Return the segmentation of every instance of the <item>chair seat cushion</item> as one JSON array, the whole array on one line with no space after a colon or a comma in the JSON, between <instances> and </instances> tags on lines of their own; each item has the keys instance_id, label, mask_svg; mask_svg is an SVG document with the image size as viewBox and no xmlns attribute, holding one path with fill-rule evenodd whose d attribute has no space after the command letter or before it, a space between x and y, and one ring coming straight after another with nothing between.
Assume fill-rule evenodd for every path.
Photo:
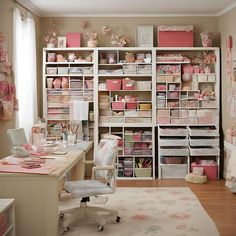
<instances>
[{"instance_id":1,"label":"chair seat cushion","mask_svg":"<svg viewBox=\"0 0 236 236\"><path fill-rule=\"evenodd\" d=\"M113 192L112 188L101 182L97 180L83 180L79 181L68 181L65 183L65 187L67 191L71 193L73 199L74 198L81 198L86 197L99 195L112 193Z\"/></svg>"}]
</instances>

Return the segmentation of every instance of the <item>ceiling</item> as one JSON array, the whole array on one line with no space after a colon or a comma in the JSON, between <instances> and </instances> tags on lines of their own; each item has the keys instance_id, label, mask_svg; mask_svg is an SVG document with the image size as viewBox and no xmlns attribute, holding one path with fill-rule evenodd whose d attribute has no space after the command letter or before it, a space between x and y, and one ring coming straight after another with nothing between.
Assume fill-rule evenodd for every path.
<instances>
[{"instance_id":1,"label":"ceiling","mask_svg":"<svg viewBox=\"0 0 236 236\"><path fill-rule=\"evenodd\" d=\"M44 17L69 16L177 16L177 15L181 16L186 15L190 16L194 15L205 16L217 16L221 15L235 7L236 7L236 0L16 0L22 5L38 15Z\"/></svg>"}]
</instances>

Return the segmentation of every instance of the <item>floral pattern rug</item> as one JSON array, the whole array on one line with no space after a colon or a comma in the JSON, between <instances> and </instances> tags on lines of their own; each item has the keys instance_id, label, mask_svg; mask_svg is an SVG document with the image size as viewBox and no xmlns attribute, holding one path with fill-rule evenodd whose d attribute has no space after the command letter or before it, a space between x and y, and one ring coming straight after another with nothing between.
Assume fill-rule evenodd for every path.
<instances>
[{"instance_id":1,"label":"floral pattern rug","mask_svg":"<svg viewBox=\"0 0 236 236\"><path fill-rule=\"evenodd\" d=\"M108 235L113 236L175 236L216 236L220 235L214 223L207 213L201 205L197 198L189 188L183 187L157 187L153 188L117 188L116 193L109 195L109 201L105 204L99 204L99 206L114 209L118 209L121 219L120 223L116 223L114 219L110 220L105 226L102 232L97 231L96 227L96 223L85 219L76 222L70 226L70 230L63 234L67 236L95 236L99 235L106 236Z\"/></svg>"}]
</instances>

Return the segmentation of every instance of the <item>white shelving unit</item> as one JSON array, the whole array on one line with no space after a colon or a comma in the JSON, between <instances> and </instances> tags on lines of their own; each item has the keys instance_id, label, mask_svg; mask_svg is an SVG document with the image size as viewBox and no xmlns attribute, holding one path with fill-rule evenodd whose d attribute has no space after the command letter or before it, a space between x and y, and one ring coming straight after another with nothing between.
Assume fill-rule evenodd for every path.
<instances>
[{"instance_id":1,"label":"white shelving unit","mask_svg":"<svg viewBox=\"0 0 236 236\"><path fill-rule=\"evenodd\" d=\"M220 85L219 60L219 48L157 48L156 53L157 58L156 65L156 123L158 127L158 147L159 178L184 178L187 173L191 171L191 163L203 160L214 160L217 165L217 177L219 177L220 154L219 149L219 89ZM184 75L187 68L191 74L191 79L187 81L188 77Z\"/></svg>"},{"instance_id":2,"label":"white shelving unit","mask_svg":"<svg viewBox=\"0 0 236 236\"><path fill-rule=\"evenodd\" d=\"M5 229L3 234L0 235L5 236L15 236L15 200L13 199L0 199L0 216L4 218L5 220L1 222L5 224L0 225L0 229L2 230L3 229L2 226Z\"/></svg>"},{"instance_id":3,"label":"white shelving unit","mask_svg":"<svg viewBox=\"0 0 236 236\"><path fill-rule=\"evenodd\" d=\"M131 47L127 48L123 47L117 48L111 47L97 48L45 48L43 59L44 63L43 70L44 96L44 116L47 120L49 136L61 135L60 127L56 124L69 119L69 104L72 99L89 100L91 116L95 119L90 119L87 127L88 139L94 140L94 154L96 152L99 141L104 133L110 132L121 136L123 140L119 147L118 165L125 163L133 168L133 173L128 176L121 176L122 171L118 172L121 179L148 179L157 177L182 178L190 171L191 163L197 159L214 159L218 166L218 177L220 161L218 150L212 155L201 155L197 156L193 153L195 149L206 148L202 140L207 141L210 148L217 149L219 141L219 133L214 137L197 137L190 134L192 129L200 130L205 127L219 129L219 99L220 83L219 48L188 47L184 48L172 47L157 47L143 48ZM176 150L186 149L186 152L181 154L181 164L167 164L161 152L169 147ZM125 141L125 134L129 131L135 133L149 131L152 137L151 144L142 144L142 141ZM69 81L68 88L47 88L47 78L62 79L65 76ZM78 60L69 62L48 61L49 53L59 54L68 60L70 54L74 54ZM171 135L163 136L159 133L161 129L179 129L184 128L187 133L183 136ZM151 170L146 170L140 174L136 168L144 158L152 161ZM184 81L184 69L191 65L193 70L191 82ZM141 146L152 153L146 156L140 155L136 149ZM133 147L133 152L128 156L126 152L127 145ZM90 83L90 88L87 87L87 82ZM157 126L158 133L154 134ZM167 175L170 169L171 175ZM154 171L157 167L158 173ZM175 157L175 154L168 157Z\"/></svg>"},{"instance_id":4,"label":"white shelving unit","mask_svg":"<svg viewBox=\"0 0 236 236\"><path fill-rule=\"evenodd\" d=\"M45 48L43 51L43 66L44 108L44 116L47 122L48 138L54 139L61 138L62 135L60 123L68 123L70 118L70 101L89 101L89 121L83 121L83 132L85 140L94 140L94 83L95 65L94 49L86 48Z\"/></svg>"},{"instance_id":5,"label":"white shelving unit","mask_svg":"<svg viewBox=\"0 0 236 236\"><path fill-rule=\"evenodd\" d=\"M110 133L118 135L122 138L122 142L120 142L117 162L118 168L118 178L125 179L148 179L155 178L155 153L154 112L153 100L154 96L153 89L155 68L153 68L154 48L99 48L98 51L98 92L98 104L97 108L99 133L98 141L104 133Z\"/></svg>"}]
</instances>

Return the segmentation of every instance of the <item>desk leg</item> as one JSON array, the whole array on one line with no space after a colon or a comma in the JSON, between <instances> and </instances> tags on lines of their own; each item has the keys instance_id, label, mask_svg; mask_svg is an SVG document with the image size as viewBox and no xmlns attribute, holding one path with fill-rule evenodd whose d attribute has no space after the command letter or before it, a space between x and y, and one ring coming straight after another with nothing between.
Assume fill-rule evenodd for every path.
<instances>
[{"instance_id":1,"label":"desk leg","mask_svg":"<svg viewBox=\"0 0 236 236\"><path fill-rule=\"evenodd\" d=\"M81 158L78 162L71 170L71 172L69 180L75 181L78 180L82 180L84 179L85 169L83 161L84 159L85 154L82 155L84 155L83 158Z\"/></svg>"}]
</instances>

